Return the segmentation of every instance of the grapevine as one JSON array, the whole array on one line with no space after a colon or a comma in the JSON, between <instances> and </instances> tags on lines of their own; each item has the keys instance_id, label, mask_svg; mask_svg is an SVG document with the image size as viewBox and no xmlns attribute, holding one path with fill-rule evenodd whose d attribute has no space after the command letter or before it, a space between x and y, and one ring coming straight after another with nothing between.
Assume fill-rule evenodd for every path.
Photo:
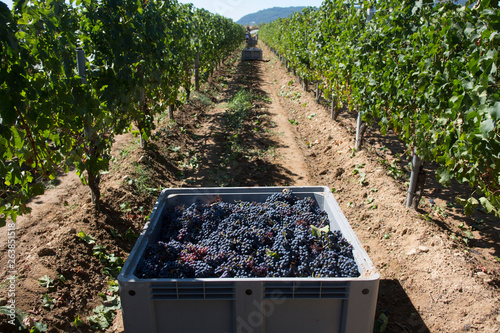
<instances>
[{"instance_id":1,"label":"grapevine","mask_svg":"<svg viewBox=\"0 0 500 333\"><path fill-rule=\"evenodd\" d=\"M328 0L318 9L305 11L286 19L281 19L264 26L259 33L263 41L286 59L290 66L304 70L304 62L310 65L306 70L308 75L320 81L326 96L331 96L333 108L338 110L344 103L360 112L361 119L368 124L378 123L383 133L392 130L407 144L409 152L415 152L422 160L438 162L436 176L441 183L447 185L453 179L470 185L471 191L467 198L457 198L464 205L466 214L480 206L488 213L500 214L500 97L498 90L500 60L498 56L500 11L491 1L482 1L474 7L456 5L451 2L413 1L384 1L356 3L352 1ZM289 42L298 34L310 36L308 44ZM309 59L296 58L297 54L307 55Z\"/></svg>"},{"instance_id":2,"label":"grapevine","mask_svg":"<svg viewBox=\"0 0 500 333\"><path fill-rule=\"evenodd\" d=\"M244 38L244 29L230 20L174 1L144 1L96 2L87 0L67 1L58 0L48 1L31 0L27 1L14 1L14 7L11 11L0 1L0 61L0 131L0 174L2 178L0 193L0 224L30 210L26 205L30 198L44 191L43 183L74 165L83 183L88 184L99 207L99 175L108 168L113 137L137 126L143 139L147 140L154 129L154 117L165 110L167 106L181 104L189 93L192 71L197 52L202 55L200 66L205 80L219 62L223 60ZM76 48L82 48L85 55L85 68L78 76L76 68Z\"/></svg>"}]
</instances>

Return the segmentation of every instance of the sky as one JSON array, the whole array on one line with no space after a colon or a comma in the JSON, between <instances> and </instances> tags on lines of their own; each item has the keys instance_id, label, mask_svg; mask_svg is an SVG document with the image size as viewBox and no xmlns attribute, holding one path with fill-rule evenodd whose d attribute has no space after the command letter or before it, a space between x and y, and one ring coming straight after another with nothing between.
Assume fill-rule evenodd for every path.
<instances>
[{"instance_id":1,"label":"sky","mask_svg":"<svg viewBox=\"0 0 500 333\"><path fill-rule=\"evenodd\" d=\"M324 0L254 0L250 1L246 0L177 0L181 3L192 3L197 8L203 8L213 13L217 13L224 16L232 19L235 21L248 14L256 12L260 10L275 7L306 6L312 6L319 7ZM10 9L12 7L12 0L0 0L6 3Z\"/></svg>"},{"instance_id":2,"label":"sky","mask_svg":"<svg viewBox=\"0 0 500 333\"><path fill-rule=\"evenodd\" d=\"M260 10L275 7L306 6L313 6L318 7L322 4L323 0L266 0L254 0L250 1L246 0L179 0L180 3L192 3L197 8L203 8L213 13L217 13L224 16L232 19L235 21L248 14L256 12Z\"/></svg>"}]
</instances>

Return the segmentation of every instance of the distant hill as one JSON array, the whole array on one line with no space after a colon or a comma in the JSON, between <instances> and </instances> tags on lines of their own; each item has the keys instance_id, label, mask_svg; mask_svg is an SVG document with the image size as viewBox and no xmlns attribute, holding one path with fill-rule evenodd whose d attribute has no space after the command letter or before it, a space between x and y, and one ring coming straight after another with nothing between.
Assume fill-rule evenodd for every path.
<instances>
[{"instance_id":1,"label":"distant hill","mask_svg":"<svg viewBox=\"0 0 500 333\"><path fill-rule=\"evenodd\" d=\"M246 15L236 22L243 25L253 25L263 23L268 23L273 21L279 18L289 17L293 12L301 11L307 7L303 6L297 6L295 7L277 7L261 10L257 12Z\"/></svg>"},{"instance_id":2,"label":"distant hill","mask_svg":"<svg viewBox=\"0 0 500 333\"><path fill-rule=\"evenodd\" d=\"M243 25L256 25L262 23L268 23L280 18L288 17L294 12L299 12L306 8L305 6L297 6L293 7L275 7L258 11L244 16L236 22ZM465 6L467 0L454 0L454 2Z\"/></svg>"}]
</instances>

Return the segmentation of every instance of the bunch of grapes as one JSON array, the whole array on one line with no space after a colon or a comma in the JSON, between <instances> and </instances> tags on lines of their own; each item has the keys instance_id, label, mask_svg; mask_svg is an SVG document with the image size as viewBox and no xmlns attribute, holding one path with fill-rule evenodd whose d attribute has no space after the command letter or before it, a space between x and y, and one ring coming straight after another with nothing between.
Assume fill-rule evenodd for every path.
<instances>
[{"instance_id":1,"label":"bunch of grapes","mask_svg":"<svg viewBox=\"0 0 500 333\"><path fill-rule=\"evenodd\" d=\"M300 199L289 190L270 195L264 203L238 201L234 203L218 201L211 204L203 204L198 201L187 208L177 207L169 209L162 227L160 240L148 246L134 273L140 278L204 278L227 277L359 277L359 272L352 253L352 245L337 231L330 231L328 216L313 199L308 197Z\"/></svg>"}]
</instances>

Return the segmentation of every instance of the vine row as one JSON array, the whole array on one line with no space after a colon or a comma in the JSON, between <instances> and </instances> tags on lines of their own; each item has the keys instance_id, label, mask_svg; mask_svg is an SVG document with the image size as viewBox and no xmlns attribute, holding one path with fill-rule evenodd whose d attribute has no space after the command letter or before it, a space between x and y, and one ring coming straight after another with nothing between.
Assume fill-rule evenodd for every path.
<instances>
[{"instance_id":1,"label":"vine row","mask_svg":"<svg viewBox=\"0 0 500 333\"><path fill-rule=\"evenodd\" d=\"M131 130L133 125L137 126L143 139L147 140L154 128L154 116L162 112L168 107L178 106L187 100L192 89L192 79L196 64L196 73L202 81L207 80L213 71L244 39L244 28L227 18L171 0L72 1L56 0L15 0L12 11L0 1L0 178L0 224L28 211L26 204L30 198L44 192L43 182L53 178L62 170L66 171L73 164L82 181L89 185L97 208L99 204L99 181L101 173L109 167L109 152L115 135ZM77 71L77 49L80 57Z\"/></svg>"},{"instance_id":2,"label":"vine row","mask_svg":"<svg viewBox=\"0 0 500 333\"><path fill-rule=\"evenodd\" d=\"M480 206L487 212L500 215L500 102L499 87L500 11L496 1L483 0L474 5L461 6L449 1L396 1L392 0L355 2L340 0L327 0L318 8L308 8L285 19L279 19L260 28L259 37L285 60L305 82L315 82L328 99L332 101L332 119L344 105L359 112L362 121L369 125L378 123L383 134L392 129L407 145L410 153L425 161L438 162L437 179L446 186L454 177L458 182L469 184L471 191L467 197L459 199L468 214Z\"/></svg>"}]
</instances>

